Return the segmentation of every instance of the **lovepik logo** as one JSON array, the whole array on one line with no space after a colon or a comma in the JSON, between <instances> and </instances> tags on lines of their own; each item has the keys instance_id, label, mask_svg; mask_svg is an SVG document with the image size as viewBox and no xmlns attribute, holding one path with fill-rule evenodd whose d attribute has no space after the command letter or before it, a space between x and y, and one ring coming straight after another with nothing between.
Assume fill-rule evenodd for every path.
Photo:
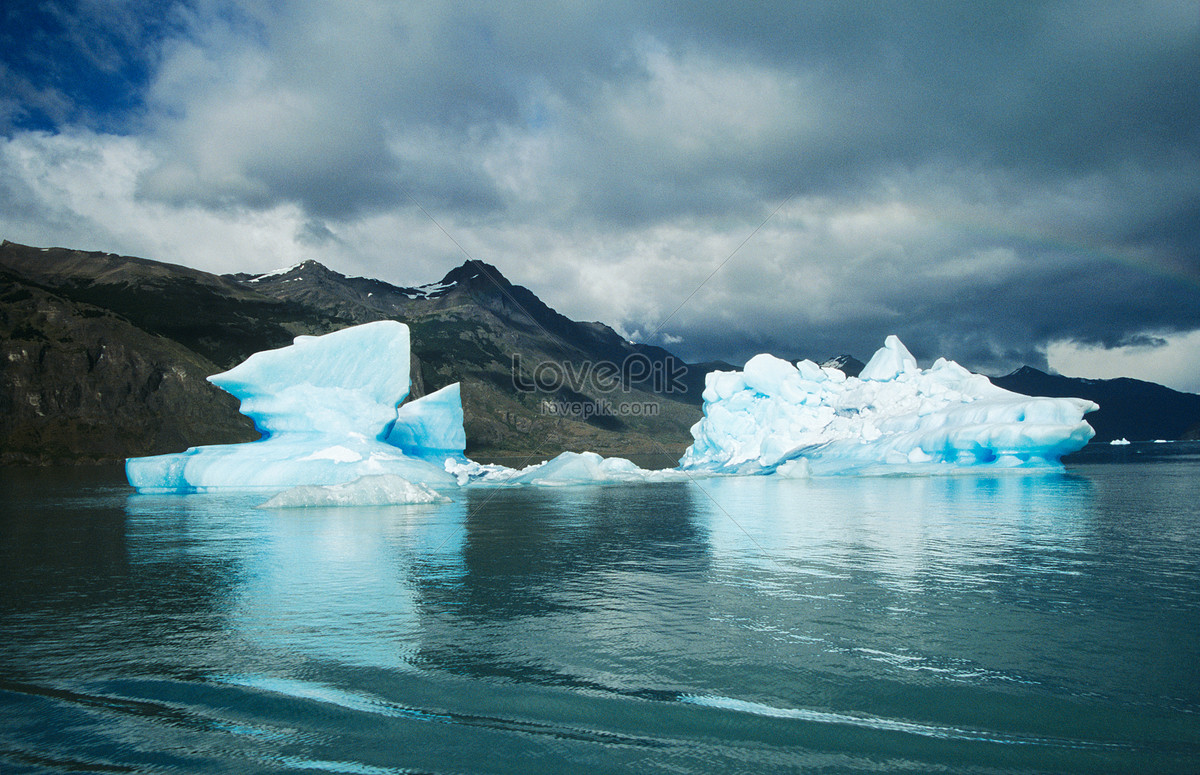
<instances>
[{"instance_id":1,"label":"lovepik logo","mask_svg":"<svg viewBox=\"0 0 1200 775\"><path fill-rule=\"evenodd\" d=\"M619 364L609 360L576 362L547 360L539 361L528 371L524 368L519 354L512 355L512 381L517 391L528 393L536 392L555 393L563 389L583 394L588 388L592 392L629 392L635 387L655 393L682 393L688 391L684 378L688 372L683 362L671 356L657 361L641 353L634 353L623 359Z\"/></svg>"}]
</instances>

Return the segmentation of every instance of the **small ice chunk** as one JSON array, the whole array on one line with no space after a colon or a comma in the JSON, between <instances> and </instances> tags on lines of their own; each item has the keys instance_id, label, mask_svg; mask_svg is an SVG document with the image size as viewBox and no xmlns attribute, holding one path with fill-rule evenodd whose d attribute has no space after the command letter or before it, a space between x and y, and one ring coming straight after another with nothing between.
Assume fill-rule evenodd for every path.
<instances>
[{"instance_id":1,"label":"small ice chunk","mask_svg":"<svg viewBox=\"0 0 1200 775\"><path fill-rule=\"evenodd\" d=\"M625 458L605 458L593 452L576 453L568 451L550 460L516 469L498 465L484 465L465 459L446 459L445 469L456 477L460 486L472 485L483 486L554 486L613 483L684 481L698 477L696 473L678 469L660 470L643 469Z\"/></svg>"},{"instance_id":2,"label":"small ice chunk","mask_svg":"<svg viewBox=\"0 0 1200 775\"><path fill-rule=\"evenodd\" d=\"M519 470L497 464L483 464L463 457L447 457L444 461L444 470L455 478L459 486L475 483L502 484L516 475Z\"/></svg>"},{"instance_id":3,"label":"small ice chunk","mask_svg":"<svg viewBox=\"0 0 1200 775\"><path fill-rule=\"evenodd\" d=\"M377 506L450 502L449 498L422 484L411 482L398 475L385 474L364 476L347 483L324 486L305 485L294 487L278 494L259 506L264 509L327 507Z\"/></svg>"},{"instance_id":4,"label":"small ice chunk","mask_svg":"<svg viewBox=\"0 0 1200 775\"><path fill-rule=\"evenodd\" d=\"M538 466L527 469L513 479L513 484L564 485L645 480L645 471L627 459L615 457L611 458L604 458L593 452L574 453L568 451Z\"/></svg>"}]
</instances>

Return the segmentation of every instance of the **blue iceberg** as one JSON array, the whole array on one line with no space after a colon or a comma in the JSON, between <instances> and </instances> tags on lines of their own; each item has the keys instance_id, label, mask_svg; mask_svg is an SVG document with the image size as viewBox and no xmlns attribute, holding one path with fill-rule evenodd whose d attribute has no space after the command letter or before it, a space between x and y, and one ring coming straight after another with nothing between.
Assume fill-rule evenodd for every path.
<instances>
[{"instance_id":1,"label":"blue iceberg","mask_svg":"<svg viewBox=\"0 0 1200 775\"><path fill-rule=\"evenodd\" d=\"M628 459L616 457L605 458L594 452L579 453L567 451L550 460L516 469L498 465L484 465L468 460L446 462L446 468L456 475L460 485L515 485L562 486L587 484L674 481L686 480L692 477L689 473L678 469L660 470L645 470Z\"/></svg>"},{"instance_id":2,"label":"blue iceberg","mask_svg":"<svg viewBox=\"0 0 1200 775\"><path fill-rule=\"evenodd\" d=\"M274 505L410 502L429 498L423 487L445 490L470 485L565 485L604 482L663 481L719 474L768 474L791 477L851 473L935 472L980 466L1014 468L1057 466L1061 456L1084 446L1094 433L1082 416L1097 408L1091 401L1071 398L1037 398L1011 393L943 358L924 371L896 336L889 337L857 378L806 360L795 364L764 354L753 357L741 371L709 373L706 378L703 419L691 429L695 440L673 471L647 471L624 459L568 451L552 460L519 470L467 460L460 387L455 384L404 404L409 391L409 330L402 322L379 321L320 336L300 336L288 347L254 354L237 367L208 379L241 400L241 411L253 419L264 438L250 443L194 447L181 453L127 459L128 482L141 492L193 492L214 489L300 489Z\"/></svg>"},{"instance_id":3,"label":"blue iceberg","mask_svg":"<svg viewBox=\"0 0 1200 775\"><path fill-rule=\"evenodd\" d=\"M806 360L793 364L766 354L753 357L740 372L712 372L705 377L704 418L691 429L695 441L680 462L681 469L699 472L745 474L776 473L790 476L814 474L925 472L980 466L1004 468L1057 466L1062 456L1082 448L1095 433L1082 417L1099 407L1084 399L1030 397L1007 391L953 362L941 358L925 371L898 338L890 335L856 378Z\"/></svg>"},{"instance_id":4,"label":"blue iceberg","mask_svg":"<svg viewBox=\"0 0 1200 775\"><path fill-rule=\"evenodd\" d=\"M400 406L393 424L386 437L387 442L397 447L406 454L435 462L442 462L449 458L463 460L466 441L459 383L454 383L435 392Z\"/></svg>"},{"instance_id":5,"label":"blue iceberg","mask_svg":"<svg viewBox=\"0 0 1200 775\"><path fill-rule=\"evenodd\" d=\"M409 450L427 453L419 456L387 441L396 431L399 404L409 393L409 332L406 324L382 320L323 335L297 337L291 346L256 353L232 370L209 377L209 381L241 399L241 411L253 419L263 439L241 444L194 447L181 453L127 459L126 472L130 485L143 492L190 492L216 488L287 488L305 485L338 485L367 476L391 475L435 487L455 486L456 481L426 448ZM407 411L408 427L427 430L436 443L454 448L460 437L430 430L446 426L429 417L440 410L461 429L461 405L457 405L457 386L411 403L422 408ZM463 445L448 451L461 455Z\"/></svg>"}]
</instances>

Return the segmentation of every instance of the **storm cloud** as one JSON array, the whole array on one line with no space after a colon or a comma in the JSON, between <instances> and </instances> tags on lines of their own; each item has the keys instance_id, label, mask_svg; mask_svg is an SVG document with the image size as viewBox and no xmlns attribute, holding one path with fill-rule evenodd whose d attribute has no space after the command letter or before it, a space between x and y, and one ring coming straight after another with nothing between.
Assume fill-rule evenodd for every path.
<instances>
[{"instance_id":1,"label":"storm cloud","mask_svg":"<svg viewBox=\"0 0 1200 775\"><path fill-rule=\"evenodd\" d=\"M137 254L218 271L265 271L312 257L339 271L408 284L431 281L469 256L488 261L572 318L595 319L694 359L742 360L762 350L790 357L865 356L894 332L921 358L944 355L995 374L1026 363L1046 367L1064 347L1091 353L1097 368L1122 352L1157 353L1178 387L1200 391L1200 359L1182 372L1175 361L1200 354L1177 346L1200 328L1200 9L1195 2L966 4L960 3L520 3L465 7L449 3L130 3L124 2L6 3L0 65L0 232L7 239Z\"/></svg>"}]
</instances>

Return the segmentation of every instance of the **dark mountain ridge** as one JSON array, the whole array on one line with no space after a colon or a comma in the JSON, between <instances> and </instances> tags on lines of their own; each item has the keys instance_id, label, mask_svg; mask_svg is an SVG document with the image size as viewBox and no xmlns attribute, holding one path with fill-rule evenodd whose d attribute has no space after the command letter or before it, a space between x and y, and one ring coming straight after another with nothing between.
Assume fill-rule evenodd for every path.
<instances>
[{"instance_id":1,"label":"dark mountain ridge","mask_svg":"<svg viewBox=\"0 0 1200 775\"><path fill-rule=\"evenodd\" d=\"M691 441L688 429L698 419L705 373L736 368L726 363L686 364L663 348L629 342L603 323L573 321L549 307L527 288L510 283L495 266L473 260L451 270L440 281L410 288L341 274L313 261L263 275L214 275L186 267L105 253L29 247L4 241L0 250L0 462L40 464L102 461L181 450L189 446L252 440L258 436L249 420L237 412L236 401L204 379L235 365L254 352L284 346L299 334L320 334L373 320L394 319L407 323L412 333L412 397L461 381L469 452L482 459L509 454L543 458L567 449L616 454L657 453L668 466ZM1026 368L992 381L1018 393L1089 398L1103 407L1089 417L1101 441L1196 437L1200 431L1200 397L1138 380L1074 380ZM825 362L855 375L862 362L845 354Z\"/></svg>"},{"instance_id":2,"label":"dark mountain ridge","mask_svg":"<svg viewBox=\"0 0 1200 775\"><path fill-rule=\"evenodd\" d=\"M133 450L168 451L196 444L237 442L257 438L252 422L237 412L237 401L205 381L205 377L220 369L212 360L169 338L145 331L114 311L57 293L0 265L0 405L0 463L45 464L109 461L124 458Z\"/></svg>"},{"instance_id":3,"label":"dark mountain ridge","mask_svg":"<svg viewBox=\"0 0 1200 775\"><path fill-rule=\"evenodd\" d=\"M477 308L521 336L536 339L545 355L571 363L598 362L629 365L629 385L670 399L700 406L705 374L713 368L736 368L722 362L688 364L663 348L631 342L603 323L574 321L552 309L527 288L510 283L496 267L477 260L469 260L447 273L439 282L415 287L394 286L379 280L344 276L310 260L284 271L257 276L227 274L227 278L278 300L296 302L337 317L351 318L358 322L376 314L399 319L414 325L461 316L468 309ZM415 341L414 349L429 351ZM442 339L436 332L428 331L429 336ZM530 369L535 364L524 358Z\"/></svg>"},{"instance_id":4,"label":"dark mountain ridge","mask_svg":"<svg viewBox=\"0 0 1200 775\"><path fill-rule=\"evenodd\" d=\"M72 302L108 310L141 330L179 342L219 366L229 368L258 350L282 346L301 333L326 332L341 327L338 320L299 305L260 294L233 280L186 267L111 254L54 248L33 248L4 241L0 246L0 266L9 271L20 283L40 288Z\"/></svg>"},{"instance_id":5,"label":"dark mountain ridge","mask_svg":"<svg viewBox=\"0 0 1200 775\"><path fill-rule=\"evenodd\" d=\"M485 263L468 261L437 282L413 288L339 274L313 261L267 275L217 275L144 259L57 248L34 248L5 241L0 247L0 331L5 367L0 377L0 463L44 463L97 461L179 450L191 445L251 440L257 435L234 401L203 378L229 368L256 351L285 346L298 334L320 334L372 320L398 319L412 330L412 398L455 381L462 382L467 432L475 455L535 453L543 458L566 449L678 456L690 441L688 429L698 418L704 372L679 360L665 350L632 344L603 324L571 321ZM597 374L596 364L614 364L607 374ZM620 411L635 404L644 409L635 414ZM637 368L621 370L633 359Z\"/></svg>"}]
</instances>

